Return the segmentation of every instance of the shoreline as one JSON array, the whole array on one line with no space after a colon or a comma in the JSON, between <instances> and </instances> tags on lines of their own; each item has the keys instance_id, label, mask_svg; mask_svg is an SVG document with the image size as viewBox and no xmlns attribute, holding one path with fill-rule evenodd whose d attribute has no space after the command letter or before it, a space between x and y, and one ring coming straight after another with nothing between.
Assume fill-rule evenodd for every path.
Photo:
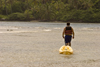
<instances>
[{"instance_id":1,"label":"shoreline","mask_svg":"<svg viewBox=\"0 0 100 67\"><path fill-rule=\"evenodd\" d=\"M65 21L67 22L61 21L46 21L34 20L26 21L14 20L15 21L9 20L0 20L0 22L46 22L50 23L48 22L60 23L64 23L68 22L73 23L99 23L97 22L88 22L76 21Z\"/></svg>"}]
</instances>

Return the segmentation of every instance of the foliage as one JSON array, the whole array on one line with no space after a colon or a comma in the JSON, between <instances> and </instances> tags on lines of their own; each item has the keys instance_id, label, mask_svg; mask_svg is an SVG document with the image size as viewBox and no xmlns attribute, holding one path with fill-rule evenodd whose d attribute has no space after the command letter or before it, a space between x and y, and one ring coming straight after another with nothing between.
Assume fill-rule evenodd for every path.
<instances>
[{"instance_id":1,"label":"foliage","mask_svg":"<svg viewBox=\"0 0 100 67\"><path fill-rule=\"evenodd\" d=\"M24 14L22 13L13 13L8 16L8 20L21 20L21 21L26 19Z\"/></svg>"},{"instance_id":2,"label":"foliage","mask_svg":"<svg viewBox=\"0 0 100 67\"><path fill-rule=\"evenodd\" d=\"M34 19L33 14L32 16L32 11L28 10L27 10L24 12L25 20L30 20Z\"/></svg>"},{"instance_id":3,"label":"foliage","mask_svg":"<svg viewBox=\"0 0 100 67\"><path fill-rule=\"evenodd\" d=\"M6 15L9 21L10 20L34 20L49 21L76 21L91 22L100 22L100 0L0 0L0 14L2 15ZM3 16L2 17L3 19Z\"/></svg>"},{"instance_id":4,"label":"foliage","mask_svg":"<svg viewBox=\"0 0 100 67\"><path fill-rule=\"evenodd\" d=\"M5 20L7 17L3 15L0 15L0 20Z\"/></svg>"}]
</instances>

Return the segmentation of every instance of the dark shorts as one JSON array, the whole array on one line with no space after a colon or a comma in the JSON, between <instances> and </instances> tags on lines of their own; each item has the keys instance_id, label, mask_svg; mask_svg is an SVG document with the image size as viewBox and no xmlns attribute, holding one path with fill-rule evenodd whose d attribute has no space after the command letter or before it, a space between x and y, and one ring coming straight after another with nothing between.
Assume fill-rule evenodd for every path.
<instances>
[{"instance_id":1,"label":"dark shorts","mask_svg":"<svg viewBox=\"0 0 100 67\"><path fill-rule=\"evenodd\" d=\"M72 36L68 35L65 35L65 43L70 43L71 42Z\"/></svg>"}]
</instances>

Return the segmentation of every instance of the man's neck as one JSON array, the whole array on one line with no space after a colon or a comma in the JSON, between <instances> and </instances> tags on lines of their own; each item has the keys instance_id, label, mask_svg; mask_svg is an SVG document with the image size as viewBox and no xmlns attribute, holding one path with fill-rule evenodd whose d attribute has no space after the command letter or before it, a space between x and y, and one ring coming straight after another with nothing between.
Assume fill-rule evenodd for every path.
<instances>
[{"instance_id":1,"label":"man's neck","mask_svg":"<svg viewBox=\"0 0 100 67\"><path fill-rule=\"evenodd\" d=\"M67 25L68 28L70 25Z\"/></svg>"}]
</instances>

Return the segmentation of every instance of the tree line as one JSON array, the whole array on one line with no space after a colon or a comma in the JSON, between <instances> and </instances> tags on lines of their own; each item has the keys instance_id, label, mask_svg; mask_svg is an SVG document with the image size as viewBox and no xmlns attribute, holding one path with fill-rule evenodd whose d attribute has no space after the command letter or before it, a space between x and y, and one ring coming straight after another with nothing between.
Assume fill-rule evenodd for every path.
<instances>
[{"instance_id":1,"label":"tree line","mask_svg":"<svg viewBox=\"0 0 100 67\"><path fill-rule=\"evenodd\" d=\"M10 20L15 20L26 21L33 20L48 21L72 21L87 22L100 22L100 0L0 0L0 19L3 20L1 19Z\"/></svg>"}]
</instances>

